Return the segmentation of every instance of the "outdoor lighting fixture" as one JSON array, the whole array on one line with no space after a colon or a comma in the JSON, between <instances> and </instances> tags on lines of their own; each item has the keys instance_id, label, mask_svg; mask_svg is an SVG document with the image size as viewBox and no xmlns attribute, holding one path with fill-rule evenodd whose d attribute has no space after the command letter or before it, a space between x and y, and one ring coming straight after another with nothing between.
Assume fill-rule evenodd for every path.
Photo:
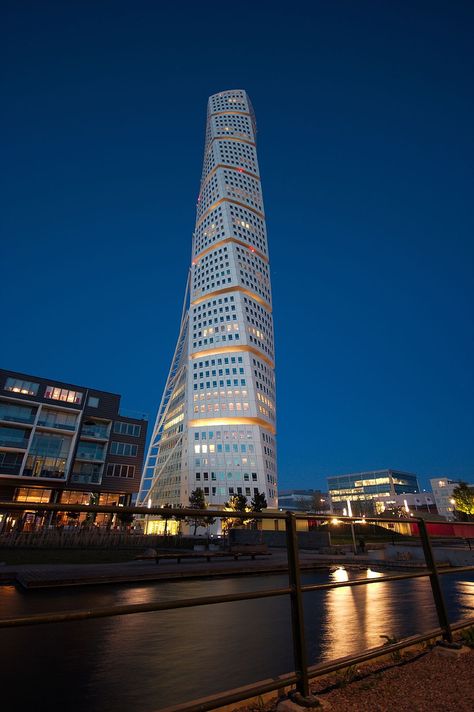
<instances>
[{"instance_id":1,"label":"outdoor lighting fixture","mask_svg":"<svg viewBox=\"0 0 474 712\"><path fill-rule=\"evenodd\" d=\"M366 576L367 574L367 578L377 578L383 576L383 574L379 572L374 571L369 568L367 570Z\"/></svg>"},{"instance_id":2,"label":"outdoor lighting fixture","mask_svg":"<svg viewBox=\"0 0 474 712\"><path fill-rule=\"evenodd\" d=\"M347 570L343 567L338 567L333 573L334 578L339 582L349 581L348 580L349 578Z\"/></svg>"},{"instance_id":3,"label":"outdoor lighting fixture","mask_svg":"<svg viewBox=\"0 0 474 712\"><path fill-rule=\"evenodd\" d=\"M340 520L336 518L333 518L331 521L332 524L337 525L340 523Z\"/></svg>"},{"instance_id":4,"label":"outdoor lighting fixture","mask_svg":"<svg viewBox=\"0 0 474 712\"><path fill-rule=\"evenodd\" d=\"M406 499L404 499L404 508L407 513L409 513L409 507Z\"/></svg>"}]
</instances>

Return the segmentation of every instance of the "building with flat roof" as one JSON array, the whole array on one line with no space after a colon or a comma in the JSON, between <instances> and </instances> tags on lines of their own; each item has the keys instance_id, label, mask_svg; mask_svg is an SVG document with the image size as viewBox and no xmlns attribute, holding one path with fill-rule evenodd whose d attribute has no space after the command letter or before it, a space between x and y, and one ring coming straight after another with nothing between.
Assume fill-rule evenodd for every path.
<instances>
[{"instance_id":1,"label":"building with flat roof","mask_svg":"<svg viewBox=\"0 0 474 712\"><path fill-rule=\"evenodd\" d=\"M7 370L0 369L0 501L45 502L71 504L105 504L129 505L133 494L139 490L147 427L147 417L127 417L120 412L120 395L85 387ZM109 515L97 515L98 524Z\"/></svg>"},{"instance_id":2,"label":"building with flat roof","mask_svg":"<svg viewBox=\"0 0 474 712\"><path fill-rule=\"evenodd\" d=\"M328 495L320 490L306 489L290 489L286 490L279 490L278 495L278 508L287 511L302 511L323 512L329 509L329 499Z\"/></svg>"},{"instance_id":3,"label":"building with flat roof","mask_svg":"<svg viewBox=\"0 0 474 712\"><path fill-rule=\"evenodd\" d=\"M453 491L461 482L461 480L456 480L445 477L431 478L430 483L438 511L439 514L445 517L449 520L454 520L455 516L454 512L455 508L453 500Z\"/></svg>"},{"instance_id":4,"label":"building with flat roof","mask_svg":"<svg viewBox=\"0 0 474 712\"><path fill-rule=\"evenodd\" d=\"M416 474L390 469L373 471L354 473L332 476L327 478L332 511L341 514L345 508L349 514L349 508L355 516L377 514L377 509L374 501L387 497L392 497L403 494L416 493L420 491Z\"/></svg>"}]
</instances>

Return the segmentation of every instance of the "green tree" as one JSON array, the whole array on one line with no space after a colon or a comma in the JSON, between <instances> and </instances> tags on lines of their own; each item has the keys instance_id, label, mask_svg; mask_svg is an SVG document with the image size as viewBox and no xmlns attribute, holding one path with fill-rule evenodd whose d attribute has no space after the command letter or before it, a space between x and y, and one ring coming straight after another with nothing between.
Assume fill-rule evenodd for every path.
<instances>
[{"instance_id":1,"label":"green tree","mask_svg":"<svg viewBox=\"0 0 474 712\"><path fill-rule=\"evenodd\" d=\"M208 507L202 488L198 488L193 491L189 497L189 508L193 509L204 510ZM212 525L215 521L214 517L202 516L197 516L186 519L188 523L194 526L194 530L193 535L195 535L198 528Z\"/></svg>"},{"instance_id":2,"label":"green tree","mask_svg":"<svg viewBox=\"0 0 474 712\"><path fill-rule=\"evenodd\" d=\"M456 511L462 513L463 518L470 520L470 519L474 518L474 488L469 486L466 482L461 482L453 491L452 495L454 500L454 506Z\"/></svg>"},{"instance_id":3,"label":"green tree","mask_svg":"<svg viewBox=\"0 0 474 712\"><path fill-rule=\"evenodd\" d=\"M235 494L230 497L229 501L224 504L224 509L229 511L240 512L246 512L250 510L247 504L247 498L241 494ZM222 527L225 535L230 529L240 525L247 524L250 520L248 519L230 517L222 520Z\"/></svg>"},{"instance_id":4,"label":"green tree","mask_svg":"<svg viewBox=\"0 0 474 712\"><path fill-rule=\"evenodd\" d=\"M173 506L169 503L166 503L163 507L164 511L161 515L161 519L164 519L165 523L164 534L164 536L167 536L168 522L172 517L168 510Z\"/></svg>"},{"instance_id":5,"label":"green tree","mask_svg":"<svg viewBox=\"0 0 474 712\"><path fill-rule=\"evenodd\" d=\"M252 512L260 512L268 507L266 499L265 493L260 493L257 489L250 503L250 508ZM251 519L251 528L257 528L260 520L256 519ZM263 530L261 527L261 536L263 536Z\"/></svg>"},{"instance_id":6,"label":"green tree","mask_svg":"<svg viewBox=\"0 0 474 712\"><path fill-rule=\"evenodd\" d=\"M253 497L251 501L251 511L256 512L260 512L264 509L266 509L268 505L266 500L265 493L261 493L257 490Z\"/></svg>"}]
</instances>

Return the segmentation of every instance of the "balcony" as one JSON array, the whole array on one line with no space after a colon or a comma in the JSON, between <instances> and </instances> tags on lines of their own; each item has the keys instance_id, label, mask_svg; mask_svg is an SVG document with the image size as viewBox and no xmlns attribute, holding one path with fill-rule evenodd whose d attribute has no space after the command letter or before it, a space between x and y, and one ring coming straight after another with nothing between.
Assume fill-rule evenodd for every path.
<instances>
[{"instance_id":1,"label":"balcony","mask_svg":"<svg viewBox=\"0 0 474 712\"><path fill-rule=\"evenodd\" d=\"M70 425L66 423L50 422L47 420L39 420L37 424L38 426L50 429L57 430L61 430L69 432L74 432L76 429L76 425Z\"/></svg>"},{"instance_id":2,"label":"balcony","mask_svg":"<svg viewBox=\"0 0 474 712\"><path fill-rule=\"evenodd\" d=\"M73 483L78 484L86 484L84 485L93 484L101 484L102 478L102 472L90 473L81 473L73 472L71 479Z\"/></svg>"},{"instance_id":3,"label":"balcony","mask_svg":"<svg viewBox=\"0 0 474 712\"><path fill-rule=\"evenodd\" d=\"M7 448L19 450L26 450L28 446L29 438L11 438L7 436L0 435L0 448Z\"/></svg>"},{"instance_id":4,"label":"balcony","mask_svg":"<svg viewBox=\"0 0 474 712\"><path fill-rule=\"evenodd\" d=\"M85 437L97 439L108 440L109 434L108 432L109 430L108 426L94 425L83 425L81 432L81 437Z\"/></svg>"},{"instance_id":5,"label":"balcony","mask_svg":"<svg viewBox=\"0 0 474 712\"><path fill-rule=\"evenodd\" d=\"M28 415L10 414L4 411L0 411L0 422L4 421L5 422L11 422L25 424L33 424L35 419L35 414Z\"/></svg>"},{"instance_id":6,"label":"balcony","mask_svg":"<svg viewBox=\"0 0 474 712\"><path fill-rule=\"evenodd\" d=\"M76 460L80 460L102 462L105 460L105 449L100 448L100 449L93 450L88 448L81 447L81 443L79 443L75 458Z\"/></svg>"},{"instance_id":7,"label":"balcony","mask_svg":"<svg viewBox=\"0 0 474 712\"><path fill-rule=\"evenodd\" d=\"M15 463L17 464L12 464L3 462L5 463L0 464L0 475L11 476L19 475L21 470L21 464Z\"/></svg>"}]
</instances>

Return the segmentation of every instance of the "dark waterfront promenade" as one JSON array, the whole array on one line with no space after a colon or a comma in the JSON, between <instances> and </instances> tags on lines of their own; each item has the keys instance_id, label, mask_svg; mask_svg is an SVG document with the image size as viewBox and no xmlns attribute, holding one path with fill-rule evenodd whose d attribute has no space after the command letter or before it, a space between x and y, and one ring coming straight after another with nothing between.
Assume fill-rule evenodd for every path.
<instances>
[{"instance_id":1,"label":"dark waterfront promenade","mask_svg":"<svg viewBox=\"0 0 474 712\"><path fill-rule=\"evenodd\" d=\"M175 560L163 561L157 566L153 560L132 560L128 562L92 564L28 564L4 565L0 567L0 583L16 583L27 589L40 588L129 583L181 580L206 577L235 576L280 573L287 571L288 567L286 551L282 549L271 549L271 555L254 560L249 559L234 561L231 557L208 562L204 560L185 560L178 564ZM366 570L371 566L380 569L409 569L413 567L419 568L420 564L412 564L405 562L378 562L366 556L350 554L338 555L321 554L302 550L300 554L300 567L302 571L326 569L330 566L345 565Z\"/></svg>"}]
</instances>

